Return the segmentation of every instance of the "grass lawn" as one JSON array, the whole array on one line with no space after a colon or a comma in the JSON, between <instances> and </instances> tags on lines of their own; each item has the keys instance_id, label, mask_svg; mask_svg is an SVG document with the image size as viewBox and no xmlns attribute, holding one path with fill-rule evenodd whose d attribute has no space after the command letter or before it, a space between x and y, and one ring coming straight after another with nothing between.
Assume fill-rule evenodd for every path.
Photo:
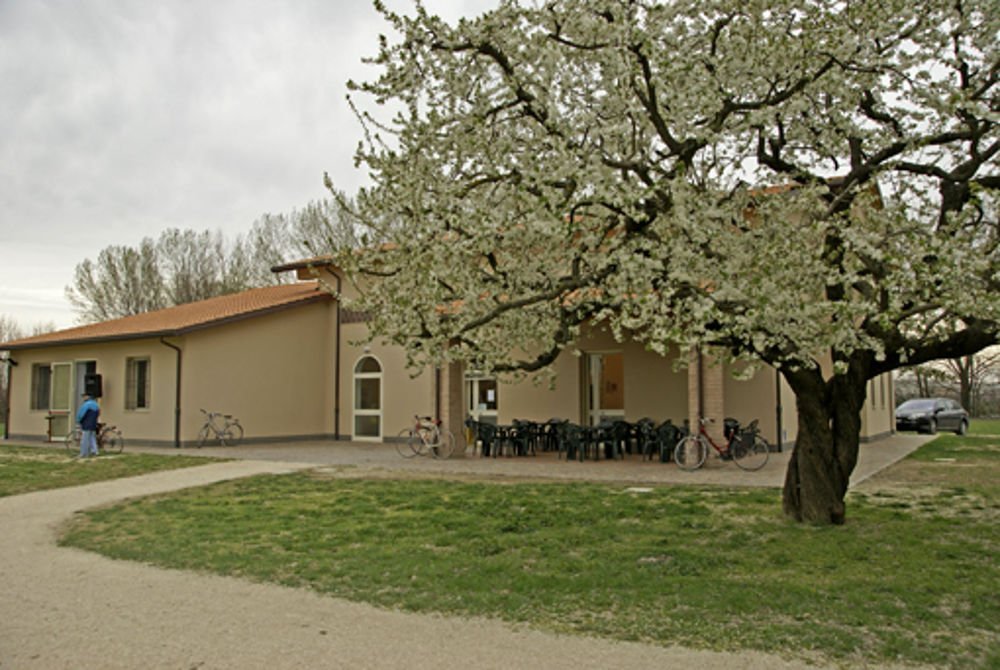
<instances>
[{"instance_id":1,"label":"grass lawn","mask_svg":"<svg viewBox=\"0 0 1000 670\"><path fill-rule=\"evenodd\" d=\"M0 447L0 497L42 490L90 483L98 481L127 477L151 472L207 464L210 460L200 457L176 456L163 456L125 452L121 454L100 456L95 459L77 460L72 457L77 454L62 447L4 446Z\"/></svg>"},{"instance_id":2,"label":"grass lawn","mask_svg":"<svg viewBox=\"0 0 1000 670\"><path fill-rule=\"evenodd\" d=\"M1000 419L982 419L974 418L970 420L969 434L976 435L993 435L1000 436Z\"/></svg>"},{"instance_id":3,"label":"grass lawn","mask_svg":"<svg viewBox=\"0 0 1000 670\"><path fill-rule=\"evenodd\" d=\"M305 587L336 596L414 611L485 615L553 631L726 650L757 649L795 657L857 665L894 661L960 668L1000 666L998 534L1000 439L942 436L902 464L871 479L849 498L849 522L840 528L793 525L781 517L779 491L673 487L636 491L621 485L353 478L323 471L246 479L135 501L78 516L62 542L120 558Z\"/></svg>"}]
</instances>

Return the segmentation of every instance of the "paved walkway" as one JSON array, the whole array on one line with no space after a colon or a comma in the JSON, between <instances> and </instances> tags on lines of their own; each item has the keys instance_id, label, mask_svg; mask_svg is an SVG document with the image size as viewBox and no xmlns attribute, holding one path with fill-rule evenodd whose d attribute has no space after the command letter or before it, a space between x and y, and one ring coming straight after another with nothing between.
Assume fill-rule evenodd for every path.
<instances>
[{"instance_id":1,"label":"paved walkway","mask_svg":"<svg viewBox=\"0 0 1000 670\"><path fill-rule=\"evenodd\" d=\"M704 467L694 472L682 471L673 464L642 460L635 456L613 461L563 461L552 453L541 453L537 456L484 458L471 455L442 461L423 457L403 459L391 444L366 443L305 442L276 445L171 449L167 448L126 448L147 453L196 455L309 464L316 466L338 466L368 470L402 471L498 477L601 481L643 484L686 484L765 487L782 487L791 451L772 453L766 466L757 472L744 472L731 462L721 461L712 452ZM857 485L876 472L901 459L932 438L926 435L897 434L885 439L861 445L858 464L852 476L852 485Z\"/></svg>"},{"instance_id":2,"label":"paved walkway","mask_svg":"<svg viewBox=\"0 0 1000 670\"><path fill-rule=\"evenodd\" d=\"M462 459L446 462L402 461L390 447L309 444L266 448L206 449L200 453L234 456L240 460L0 499L0 670L79 668L125 669L334 668L355 669L546 668L559 669L620 668L807 668L763 653L724 654L549 634L513 627L496 621L407 614L321 596L308 591L215 576L160 569L135 563L114 561L92 553L56 546L57 529L77 510L134 497L263 473L280 473L324 465L393 470L398 468L496 476L574 477L600 480L657 483L676 481L711 483L716 478L747 485L780 485L780 475L769 466L750 481L731 464L718 463L701 473L680 473L671 465L632 462L570 463L544 459ZM918 440L898 438L863 447L861 477L917 448Z\"/></svg>"}]
</instances>

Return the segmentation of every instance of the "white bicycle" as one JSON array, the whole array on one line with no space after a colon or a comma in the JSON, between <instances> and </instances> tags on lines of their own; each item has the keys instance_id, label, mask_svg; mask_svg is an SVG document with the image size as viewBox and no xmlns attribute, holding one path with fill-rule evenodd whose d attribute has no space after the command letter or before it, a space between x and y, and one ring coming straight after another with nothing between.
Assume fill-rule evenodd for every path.
<instances>
[{"instance_id":1,"label":"white bicycle","mask_svg":"<svg viewBox=\"0 0 1000 670\"><path fill-rule=\"evenodd\" d=\"M405 458L411 458L418 455L429 456L438 459L445 459L451 456L455 448L455 438L451 431L441 428L441 419L435 420L430 417L414 416L414 426L400 431L396 443L396 448L399 454Z\"/></svg>"},{"instance_id":2,"label":"white bicycle","mask_svg":"<svg viewBox=\"0 0 1000 670\"><path fill-rule=\"evenodd\" d=\"M200 411L205 415L206 421L198 435L197 446L201 449L207 442L216 440L223 446L235 446L243 439L244 431L239 420L230 415L215 412L211 412L201 409Z\"/></svg>"}]
</instances>

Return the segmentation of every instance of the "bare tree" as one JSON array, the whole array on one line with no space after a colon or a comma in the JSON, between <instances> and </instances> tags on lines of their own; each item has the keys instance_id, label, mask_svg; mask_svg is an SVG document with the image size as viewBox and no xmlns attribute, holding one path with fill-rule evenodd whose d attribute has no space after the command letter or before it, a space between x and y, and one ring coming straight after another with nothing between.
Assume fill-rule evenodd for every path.
<instances>
[{"instance_id":1,"label":"bare tree","mask_svg":"<svg viewBox=\"0 0 1000 670\"><path fill-rule=\"evenodd\" d=\"M946 396L956 398L974 416L982 416L994 413L998 410L988 399L990 389L1000 381L1000 348L990 348L975 354L933 362L905 369L901 372L897 381L898 401L916 397Z\"/></svg>"},{"instance_id":2,"label":"bare tree","mask_svg":"<svg viewBox=\"0 0 1000 670\"><path fill-rule=\"evenodd\" d=\"M8 363L9 352L0 350L0 423L3 427L0 431L0 436L6 437L6 429L8 413L8 391L10 363ZM13 318L0 314L0 343L20 339L23 335L21 328Z\"/></svg>"},{"instance_id":3,"label":"bare tree","mask_svg":"<svg viewBox=\"0 0 1000 670\"><path fill-rule=\"evenodd\" d=\"M66 296L85 323L111 319L161 308L167 305L163 289L163 278L157 260L157 247L151 238L144 238L138 248L123 246L109 246L101 251L96 262L86 259L76 267L73 286L66 288Z\"/></svg>"},{"instance_id":4,"label":"bare tree","mask_svg":"<svg viewBox=\"0 0 1000 670\"><path fill-rule=\"evenodd\" d=\"M295 209L287 214L265 214L256 221L244 242L249 256L258 261L268 261L254 266L267 272L270 267L294 259L319 255L334 250L358 248L362 243L359 230L350 214L353 200L342 192L333 190L333 197L310 202L301 209Z\"/></svg>"},{"instance_id":5,"label":"bare tree","mask_svg":"<svg viewBox=\"0 0 1000 670\"><path fill-rule=\"evenodd\" d=\"M269 268L293 259L316 255L330 249L354 248L359 242L351 217L344 214L352 199L336 191L333 198L308 203L304 208L285 214L265 214L254 222L249 232L229 241L221 232L167 229L155 240L145 237L138 247L110 246L101 251L96 261L86 259L76 267L73 284L66 289L67 297L85 323L112 319L285 281L286 277L274 275Z\"/></svg>"},{"instance_id":6,"label":"bare tree","mask_svg":"<svg viewBox=\"0 0 1000 670\"><path fill-rule=\"evenodd\" d=\"M0 313L0 436L4 435L5 428L1 426L6 426L9 406L8 401L8 393L10 366L14 364L9 361L9 352L1 348L3 343L23 338L27 335L39 335L56 330L55 324L51 322L36 323L27 330L23 327L13 318Z\"/></svg>"},{"instance_id":7,"label":"bare tree","mask_svg":"<svg viewBox=\"0 0 1000 670\"><path fill-rule=\"evenodd\" d=\"M974 416L980 416L984 409L981 405L982 395L986 382L991 379L995 379L1000 371L1000 349L990 349L971 355L944 361L944 367L948 373L948 379L952 387L957 390L958 398L966 409Z\"/></svg>"}]
</instances>

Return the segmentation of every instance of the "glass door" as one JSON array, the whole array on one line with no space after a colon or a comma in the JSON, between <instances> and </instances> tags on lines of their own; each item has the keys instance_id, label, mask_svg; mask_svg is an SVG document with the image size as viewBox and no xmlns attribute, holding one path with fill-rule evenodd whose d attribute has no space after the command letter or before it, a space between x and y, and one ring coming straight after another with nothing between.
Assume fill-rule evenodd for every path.
<instances>
[{"instance_id":1,"label":"glass door","mask_svg":"<svg viewBox=\"0 0 1000 670\"><path fill-rule=\"evenodd\" d=\"M588 355L588 405L589 413L588 420L591 425L597 425L604 421L624 418L624 358L622 352L609 352L605 353L592 353Z\"/></svg>"},{"instance_id":2,"label":"glass door","mask_svg":"<svg viewBox=\"0 0 1000 670\"><path fill-rule=\"evenodd\" d=\"M51 378L49 411L51 416L50 423L50 439L60 440L68 434L75 423L74 417L70 416L73 408L72 363L54 363L51 367Z\"/></svg>"}]
</instances>

